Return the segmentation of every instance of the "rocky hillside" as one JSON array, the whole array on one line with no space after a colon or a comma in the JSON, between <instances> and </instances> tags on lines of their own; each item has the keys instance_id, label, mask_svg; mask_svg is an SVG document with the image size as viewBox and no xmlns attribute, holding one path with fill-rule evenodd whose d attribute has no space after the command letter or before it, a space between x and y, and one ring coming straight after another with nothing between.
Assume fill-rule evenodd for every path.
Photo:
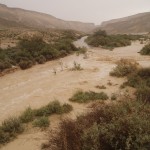
<instances>
[{"instance_id":1,"label":"rocky hillside","mask_svg":"<svg viewBox=\"0 0 150 150\"><path fill-rule=\"evenodd\" d=\"M46 28L63 29L69 29L81 31L85 32L89 32L95 28L95 25L92 23L85 23L73 21L66 21L59 19L47 14L31 11L21 9L17 8L12 8L8 7L5 5L0 4L0 28L9 27L23 27L40 28Z\"/></svg>"},{"instance_id":2,"label":"rocky hillside","mask_svg":"<svg viewBox=\"0 0 150 150\"><path fill-rule=\"evenodd\" d=\"M150 12L145 12L147 13L142 13L131 16L118 19L111 20L109 21L103 22L99 28L100 28L107 31L109 33L115 34L118 33L141 33L150 32Z\"/></svg>"}]
</instances>

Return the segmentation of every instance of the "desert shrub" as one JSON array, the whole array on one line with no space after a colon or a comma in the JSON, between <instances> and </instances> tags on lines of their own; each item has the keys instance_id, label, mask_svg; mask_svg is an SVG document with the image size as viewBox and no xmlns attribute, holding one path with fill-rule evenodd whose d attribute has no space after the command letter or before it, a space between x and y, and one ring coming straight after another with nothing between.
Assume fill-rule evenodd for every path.
<instances>
[{"instance_id":1,"label":"desert shrub","mask_svg":"<svg viewBox=\"0 0 150 150\"><path fill-rule=\"evenodd\" d=\"M3 122L2 121L1 129L5 132L9 132L7 133L14 134L19 133L23 131L23 128L21 122L18 118L10 118L8 119Z\"/></svg>"},{"instance_id":2,"label":"desert shrub","mask_svg":"<svg viewBox=\"0 0 150 150\"><path fill-rule=\"evenodd\" d=\"M95 32L94 31L94 36L101 36L106 37L107 35L106 31L104 30L99 30Z\"/></svg>"},{"instance_id":3,"label":"desert shrub","mask_svg":"<svg viewBox=\"0 0 150 150\"><path fill-rule=\"evenodd\" d=\"M136 61L126 59L122 59L117 62L117 66L114 68L112 72L110 72L111 77L112 76L123 77L128 75L137 71L138 67L138 63L134 62Z\"/></svg>"},{"instance_id":4,"label":"desert shrub","mask_svg":"<svg viewBox=\"0 0 150 150\"><path fill-rule=\"evenodd\" d=\"M46 62L46 58L42 55L38 56L40 57L36 57L35 61L36 59L36 63L37 62L40 64L44 64Z\"/></svg>"},{"instance_id":5,"label":"desert shrub","mask_svg":"<svg viewBox=\"0 0 150 150\"><path fill-rule=\"evenodd\" d=\"M149 102L150 104L150 87L146 86L142 86L144 87L140 86L142 87L137 88L136 94L137 100L141 100L145 102Z\"/></svg>"},{"instance_id":6,"label":"desert shrub","mask_svg":"<svg viewBox=\"0 0 150 150\"><path fill-rule=\"evenodd\" d=\"M129 76L128 75L127 82L126 84L132 87L133 87L137 88L142 86L146 86L150 87L150 68L142 68L140 69L136 72L132 74Z\"/></svg>"},{"instance_id":7,"label":"desert shrub","mask_svg":"<svg viewBox=\"0 0 150 150\"><path fill-rule=\"evenodd\" d=\"M6 69L11 68L11 64L9 62L5 61L3 63L0 59L0 72L1 72Z\"/></svg>"},{"instance_id":8,"label":"desert shrub","mask_svg":"<svg viewBox=\"0 0 150 150\"><path fill-rule=\"evenodd\" d=\"M150 78L150 68L142 68L138 71L137 75L138 74L141 78L146 79Z\"/></svg>"},{"instance_id":9,"label":"desert shrub","mask_svg":"<svg viewBox=\"0 0 150 150\"><path fill-rule=\"evenodd\" d=\"M149 102L150 100L150 68L142 68L140 69L136 72L132 74L127 77L127 82L124 83L124 86L128 85L129 86L133 87L137 89L136 92L136 96L138 100L143 100L141 101Z\"/></svg>"},{"instance_id":10,"label":"desert shrub","mask_svg":"<svg viewBox=\"0 0 150 150\"><path fill-rule=\"evenodd\" d=\"M64 104L62 107L62 113L68 113L73 110L73 107L72 106L68 104Z\"/></svg>"},{"instance_id":11,"label":"desert shrub","mask_svg":"<svg viewBox=\"0 0 150 150\"><path fill-rule=\"evenodd\" d=\"M28 124L29 122L33 121L33 126L42 128L47 127L49 126L49 122L48 117L49 116L53 114L58 114L69 113L73 108L71 105L67 104L59 105L61 104L57 101L54 101L50 103L49 104L38 109L31 109L30 107L25 110L18 118L10 118L6 120L3 121L1 126L0 127L0 145L9 142L16 137L16 136L24 131L24 124Z\"/></svg>"},{"instance_id":12,"label":"desert shrub","mask_svg":"<svg viewBox=\"0 0 150 150\"><path fill-rule=\"evenodd\" d=\"M106 86L102 85L100 85L102 86L98 85L94 87L97 87L95 88L102 89L106 89Z\"/></svg>"},{"instance_id":13,"label":"desert shrub","mask_svg":"<svg viewBox=\"0 0 150 150\"><path fill-rule=\"evenodd\" d=\"M7 143L10 139L11 138L9 134L9 133L4 132L0 127L0 144L2 144Z\"/></svg>"},{"instance_id":14,"label":"desert shrub","mask_svg":"<svg viewBox=\"0 0 150 150\"><path fill-rule=\"evenodd\" d=\"M55 59L59 57L60 52L56 49L50 46L45 46L40 53L42 55L46 58L47 61Z\"/></svg>"},{"instance_id":15,"label":"desert shrub","mask_svg":"<svg viewBox=\"0 0 150 150\"><path fill-rule=\"evenodd\" d=\"M78 57L80 54L86 54L87 50L87 48L85 47L79 47L77 52L76 53Z\"/></svg>"},{"instance_id":16,"label":"desert shrub","mask_svg":"<svg viewBox=\"0 0 150 150\"><path fill-rule=\"evenodd\" d=\"M39 118L35 120L34 119L33 125L34 127L38 127L43 128L49 127L50 124L49 121L48 117L44 117L46 116Z\"/></svg>"},{"instance_id":17,"label":"desert shrub","mask_svg":"<svg viewBox=\"0 0 150 150\"><path fill-rule=\"evenodd\" d=\"M81 91L77 91L69 100L75 102L81 103L85 103L90 101L101 100L107 100L108 98L107 94L106 94L103 92L97 93L92 91L86 92Z\"/></svg>"},{"instance_id":18,"label":"desert shrub","mask_svg":"<svg viewBox=\"0 0 150 150\"><path fill-rule=\"evenodd\" d=\"M52 138L51 134L49 135L50 139L48 144L45 146L47 150L52 148L52 145L57 150L64 150L64 149L68 150L72 149L73 150L81 150L79 149L86 150L123 150L142 149L148 150L150 145L149 140L150 142L150 128L149 124L150 124L149 116L150 105L141 103L140 101L126 100L119 103L110 105L106 104L102 104L94 108L93 112L83 116L78 117L76 121L70 120L64 120L60 125L60 131Z\"/></svg>"},{"instance_id":19,"label":"desert shrub","mask_svg":"<svg viewBox=\"0 0 150 150\"><path fill-rule=\"evenodd\" d=\"M34 117L34 112L30 107L28 108L21 114L20 119L22 123L27 123L33 121Z\"/></svg>"},{"instance_id":20,"label":"desert shrub","mask_svg":"<svg viewBox=\"0 0 150 150\"><path fill-rule=\"evenodd\" d=\"M114 92L111 96L111 100L117 100L117 96Z\"/></svg>"},{"instance_id":21,"label":"desert shrub","mask_svg":"<svg viewBox=\"0 0 150 150\"><path fill-rule=\"evenodd\" d=\"M19 62L19 67L24 70L28 68L31 68L33 64L34 63L30 60L23 60Z\"/></svg>"},{"instance_id":22,"label":"desert shrub","mask_svg":"<svg viewBox=\"0 0 150 150\"><path fill-rule=\"evenodd\" d=\"M20 40L19 45L20 48L23 49L30 51L30 53L34 53L35 51L39 51L44 47L46 43L43 41L42 37L35 36L31 38L25 38Z\"/></svg>"},{"instance_id":23,"label":"desert shrub","mask_svg":"<svg viewBox=\"0 0 150 150\"><path fill-rule=\"evenodd\" d=\"M78 37L74 32L70 31L64 31L64 36L61 36L56 40L50 43L46 43L42 37L37 36L22 38L16 47L5 49L7 50L0 49L0 71L4 71L6 69L11 67L12 66L20 66L21 69L27 69L31 67L37 63L42 64L46 62L47 61L53 60L58 58L63 57L79 50L79 48L76 48L72 43L72 41L76 39Z\"/></svg>"},{"instance_id":24,"label":"desert shrub","mask_svg":"<svg viewBox=\"0 0 150 150\"><path fill-rule=\"evenodd\" d=\"M140 36L128 35L124 35L126 34L122 35L118 34L119 35L107 35L106 31L100 30L96 31L92 36L91 34L86 40L87 43L92 46L97 47L101 46L101 47L112 50L113 48L117 47L121 47L131 45L131 41L134 40L136 40L140 38Z\"/></svg>"},{"instance_id":25,"label":"desert shrub","mask_svg":"<svg viewBox=\"0 0 150 150\"><path fill-rule=\"evenodd\" d=\"M58 101L53 101L55 102L52 102L45 106L38 109L34 110L35 116L49 116L53 114L61 114L70 112L72 110L72 106L68 104L61 105Z\"/></svg>"},{"instance_id":26,"label":"desert shrub","mask_svg":"<svg viewBox=\"0 0 150 150\"><path fill-rule=\"evenodd\" d=\"M53 101L55 102L52 102L45 106L35 110L35 116L48 116L55 113L58 114L60 114L62 110L61 111L61 106L59 102L57 101Z\"/></svg>"},{"instance_id":27,"label":"desert shrub","mask_svg":"<svg viewBox=\"0 0 150 150\"><path fill-rule=\"evenodd\" d=\"M150 55L150 43L146 45L145 45L140 52L141 55Z\"/></svg>"},{"instance_id":28,"label":"desert shrub","mask_svg":"<svg viewBox=\"0 0 150 150\"><path fill-rule=\"evenodd\" d=\"M128 85L135 88L138 87L141 83L142 85L142 79L135 73L130 75L127 77L128 82L127 80L127 83L124 83L124 85Z\"/></svg>"},{"instance_id":29,"label":"desert shrub","mask_svg":"<svg viewBox=\"0 0 150 150\"><path fill-rule=\"evenodd\" d=\"M72 69L71 67L71 71L80 71L84 69L80 66L82 65L74 61L74 65Z\"/></svg>"}]
</instances>

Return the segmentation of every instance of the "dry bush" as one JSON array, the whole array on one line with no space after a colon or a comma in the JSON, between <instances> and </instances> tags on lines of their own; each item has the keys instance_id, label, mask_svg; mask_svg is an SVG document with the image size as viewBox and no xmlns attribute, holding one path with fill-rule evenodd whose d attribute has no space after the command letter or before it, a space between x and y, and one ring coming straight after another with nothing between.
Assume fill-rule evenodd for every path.
<instances>
[{"instance_id":1,"label":"dry bush","mask_svg":"<svg viewBox=\"0 0 150 150\"><path fill-rule=\"evenodd\" d=\"M110 72L110 74L111 76L122 77L126 76L137 71L139 67L139 65L136 61L128 59L122 59L117 62L117 66L114 68L112 72Z\"/></svg>"},{"instance_id":2,"label":"dry bush","mask_svg":"<svg viewBox=\"0 0 150 150\"><path fill-rule=\"evenodd\" d=\"M148 150L150 145L149 140L150 142L150 125L149 127L150 121L149 119L150 115L150 105L141 103L140 101L126 100L119 103L110 105L105 104L101 104L90 113L84 116L78 117L76 121L70 120L66 120L61 122L60 127L60 131L52 138L52 134L49 134L50 139L48 143L44 145L43 149L50 150L131 150L135 149L142 150Z\"/></svg>"}]
</instances>

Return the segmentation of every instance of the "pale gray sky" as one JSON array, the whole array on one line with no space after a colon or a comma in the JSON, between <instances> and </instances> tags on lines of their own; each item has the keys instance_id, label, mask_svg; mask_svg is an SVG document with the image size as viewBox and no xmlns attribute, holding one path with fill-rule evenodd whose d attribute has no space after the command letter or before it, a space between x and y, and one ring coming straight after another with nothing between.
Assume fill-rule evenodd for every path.
<instances>
[{"instance_id":1,"label":"pale gray sky","mask_svg":"<svg viewBox=\"0 0 150 150\"><path fill-rule=\"evenodd\" d=\"M45 13L50 14L58 18L66 20L80 21L85 22L92 22L96 24L100 24L103 21L127 16L132 15L137 13L146 12L150 11L150 0L0 0L0 3L6 4L7 6L14 7L23 8L25 9L37 11Z\"/></svg>"}]
</instances>

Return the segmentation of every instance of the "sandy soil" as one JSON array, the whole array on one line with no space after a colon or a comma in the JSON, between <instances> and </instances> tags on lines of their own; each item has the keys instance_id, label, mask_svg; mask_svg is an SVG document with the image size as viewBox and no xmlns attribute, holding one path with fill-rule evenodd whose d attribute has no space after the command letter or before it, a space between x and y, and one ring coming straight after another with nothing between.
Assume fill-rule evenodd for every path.
<instances>
[{"instance_id":1,"label":"sandy soil","mask_svg":"<svg viewBox=\"0 0 150 150\"><path fill-rule=\"evenodd\" d=\"M62 103L70 103L68 100L76 90L81 89L86 90L103 91L94 87L97 85L104 85L107 87L106 92L109 96L113 93L119 93L121 92L118 87L122 84L125 79L115 78L109 76L109 73L115 65L116 60L123 58L129 58L134 59L140 63L144 67L150 66L150 57L142 56L137 53L144 45L142 45L138 42L135 42L130 46L122 48L117 48L112 51L102 49L98 48L91 48L87 46L84 42L84 38L74 43L78 46L86 46L88 49L88 59L83 59L84 55L76 56L75 54L66 57L59 60L49 62L43 65L37 65L30 69L24 71L20 70L2 77L0 79L0 121L1 121L11 116L19 115L26 107L30 106L33 108L37 108L42 106L55 99L59 100ZM37 129L28 129L25 133L21 135L15 140L0 149L5 150L36 150L40 149L40 145L47 139L45 133ZM73 112L67 115L67 117L71 117L74 118L81 113L86 112L89 108L85 105L71 103L74 108ZM61 119L66 116L50 116L51 128L57 127L58 123ZM72 71L68 70L73 66L74 61L81 64L81 67L85 70L79 71ZM63 62L63 70L62 72L61 67L59 64L60 61ZM57 74L52 73L55 68L57 70ZM108 82L112 82L112 86L108 86Z\"/></svg>"},{"instance_id":2,"label":"sandy soil","mask_svg":"<svg viewBox=\"0 0 150 150\"><path fill-rule=\"evenodd\" d=\"M5 49L13 47L15 47L17 42L19 41L15 40L6 39L4 40L0 40L0 48Z\"/></svg>"}]
</instances>

